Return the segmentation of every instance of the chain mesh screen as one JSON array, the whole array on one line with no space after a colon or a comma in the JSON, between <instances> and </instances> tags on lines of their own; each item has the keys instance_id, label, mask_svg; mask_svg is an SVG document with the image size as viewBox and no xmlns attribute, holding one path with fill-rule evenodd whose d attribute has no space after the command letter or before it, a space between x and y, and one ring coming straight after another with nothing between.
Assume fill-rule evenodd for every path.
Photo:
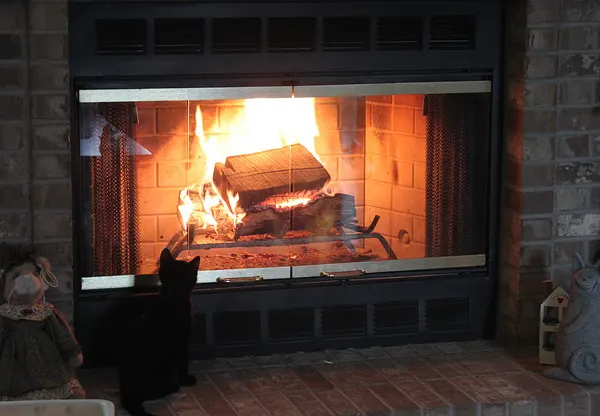
<instances>
[{"instance_id":1,"label":"chain mesh screen","mask_svg":"<svg viewBox=\"0 0 600 416\"><path fill-rule=\"evenodd\" d=\"M140 259L138 215L137 163L129 142L134 136L133 113L136 107L127 103L108 103L96 107L97 115L105 120L99 140L99 156L91 157L89 162L90 176L90 188L91 234L91 253L94 275L109 275L136 274Z\"/></svg>"},{"instance_id":2,"label":"chain mesh screen","mask_svg":"<svg viewBox=\"0 0 600 416\"><path fill-rule=\"evenodd\" d=\"M487 199L486 195L488 124L489 114L486 95L478 94L447 94L426 96L425 107L427 121L426 150L426 257L452 256L485 253L486 245L487 217L486 213Z\"/></svg>"}]
</instances>

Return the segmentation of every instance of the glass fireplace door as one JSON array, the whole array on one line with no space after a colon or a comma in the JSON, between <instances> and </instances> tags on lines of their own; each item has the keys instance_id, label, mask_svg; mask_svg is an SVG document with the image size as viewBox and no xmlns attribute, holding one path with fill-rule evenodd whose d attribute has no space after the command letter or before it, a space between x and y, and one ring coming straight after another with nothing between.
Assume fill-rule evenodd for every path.
<instances>
[{"instance_id":1,"label":"glass fireplace door","mask_svg":"<svg viewBox=\"0 0 600 416\"><path fill-rule=\"evenodd\" d=\"M198 283L231 283L295 277L315 277L485 265L486 197L489 130L489 82L464 82L303 87L116 90L80 90L81 218L81 246L84 290L156 284L157 258L165 247L179 260L201 255Z\"/></svg>"}]
</instances>

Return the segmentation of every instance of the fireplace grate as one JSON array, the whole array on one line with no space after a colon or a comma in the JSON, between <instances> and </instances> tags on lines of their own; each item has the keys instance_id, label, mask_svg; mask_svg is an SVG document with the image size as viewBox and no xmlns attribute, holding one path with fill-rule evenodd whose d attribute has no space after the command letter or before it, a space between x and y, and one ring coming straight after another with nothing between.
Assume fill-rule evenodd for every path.
<instances>
[{"instance_id":1,"label":"fireplace grate","mask_svg":"<svg viewBox=\"0 0 600 416\"><path fill-rule=\"evenodd\" d=\"M213 315L214 335L216 345L239 345L259 343L261 339L261 324L260 311L238 311L217 313Z\"/></svg>"},{"instance_id":2,"label":"fireplace grate","mask_svg":"<svg viewBox=\"0 0 600 416\"><path fill-rule=\"evenodd\" d=\"M193 325L191 333L191 338L190 342L192 346L197 347L201 347L206 345L207 338L206 315L204 314L195 314L193 320Z\"/></svg>"},{"instance_id":3,"label":"fireplace grate","mask_svg":"<svg viewBox=\"0 0 600 416\"><path fill-rule=\"evenodd\" d=\"M323 26L322 47L324 51L367 51L370 47L370 19L367 17L331 18L323 18Z\"/></svg>"},{"instance_id":4,"label":"fireplace grate","mask_svg":"<svg viewBox=\"0 0 600 416\"><path fill-rule=\"evenodd\" d=\"M314 338L315 321L313 308L296 308L298 309L280 310L269 310L268 317L269 339L275 341L291 341L311 339Z\"/></svg>"},{"instance_id":5,"label":"fireplace grate","mask_svg":"<svg viewBox=\"0 0 600 416\"><path fill-rule=\"evenodd\" d=\"M268 52L311 52L315 50L317 37L316 38L317 18L270 18L268 21L268 35L267 44Z\"/></svg>"},{"instance_id":6,"label":"fireplace grate","mask_svg":"<svg viewBox=\"0 0 600 416\"><path fill-rule=\"evenodd\" d=\"M156 54L202 53L204 49L204 19L190 18L159 18L154 20L154 50Z\"/></svg>"},{"instance_id":7,"label":"fireplace grate","mask_svg":"<svg viewBox=\"0 0 600 416\"><path fill-rule=\"evenodd\" d=\"M463 15L453 15L449 16L432 16L430 23L430 32L429 49L434 50L451 50L474 49L475 45L475 20L473 16Z\"/></svg>"},{"instance_id":8,"label":"fireplace grate","mask_svg":"<svg viewBox=\"0 0 600 416\"><path fill-rule=\"evenodd\" d=\"M352 305L348 306L338 306L321 308L321 328L322 336L326 338L331 337L339 338L343 337L364 336L367 330L367 310L366 305Z\"/></svg>"},{"instance_id":9,"label":"fireplace grate","mask_svg":"<svg viewBox=\"0 0 600 416\"><path fill-rule=\"evenodd\" d=\"M423 30L424 22L421 17L383 17L378 19L377 36L377 49L381 51L421 50L423 45Z\"/></svg>"},{"instance_id":10,"label":"fireplace grate","mask_svg":"<svg viewBox=\"0 0 600 416\"><path fill-rule=\"evenodd\" d=\"M217 18L212 20L212 42L211 47L212 53L218 54L225 53L258 53L261 49L261 18Z\"/></svg>"},{"instance_id":11,"label":"fireplace grate","mask_svg":"<svg viewBox=\"0 0 600 416\"><path fill-rule=\"evenodd\" d=\"M429 299L425 301L425 326L427 331L438 332L447 331L468 330L470 326L470 303L469 298L463 297L458 298Z\"/></svg>"},{"instance_id":12,"label":"fireplace grate","mask_svg":"<svg viewBox=\"0 0 600 416\"><path fill-rule=\"evenodd\" d=\"M141 19L99 19L95 21L96 47L96 53L103 55L114 55L118 54L129 55L145 54L147 50L147 25L145 20Z\"/></svg>"},{"instance_id":13,"label":"fireplace grate","mask_svg":"<svg viewBox=\"0 0 600 416\"><path fill-rule=\"evenodd\" d=\"M378 336L397 335L417 333L419 330L419 310L418 301L397 301L375 304L373 306L374 334Z\"/></svg>"}]
</instances>

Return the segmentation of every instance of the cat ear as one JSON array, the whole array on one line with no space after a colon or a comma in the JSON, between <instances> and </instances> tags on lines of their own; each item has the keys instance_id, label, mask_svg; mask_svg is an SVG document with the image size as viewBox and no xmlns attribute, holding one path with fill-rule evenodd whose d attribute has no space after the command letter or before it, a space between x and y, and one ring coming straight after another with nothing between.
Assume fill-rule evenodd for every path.
<instances>
[{"instance_id":1,"label":"cat ear","mask_svg":"<svg viewBox=\"0 0 600 416\"><path fill-rule=\"evenodd\" d=\"M584 268L585 268L586 265L583 259L578 253L574 253L573 256L573 271L576 272Z\"/></svg>"},{"instance_id":2,"label":"cat ear","mask_svg":"<svg viewBox=\"0 0 600 416\"><path fill-rule=\"evenodd\" d=\"M166 248L162 250L160 257L160 263L169 262L174 260L171 253L169 249Z\"/></svg>"},{"instance_id":3,"label":"cat ear","mask_svg":"<svg viewBox=\"0 0 600 416\"><path fill-rule=\"evenodd\" d=\"M201 257L197 256L188 263L192 265L196 271L199 267L200 262L200 258Z\"/></svg>"}]
</instances>

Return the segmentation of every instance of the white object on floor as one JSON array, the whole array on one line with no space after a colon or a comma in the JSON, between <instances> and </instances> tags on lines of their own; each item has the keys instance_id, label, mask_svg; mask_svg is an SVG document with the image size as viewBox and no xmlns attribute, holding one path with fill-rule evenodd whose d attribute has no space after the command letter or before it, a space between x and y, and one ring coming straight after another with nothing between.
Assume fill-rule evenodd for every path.
<instances>
[{"instance_id":1,"label":"white object on floor","mask_svg":"<svg viewBox=\"0 0 600 416\"><path fill-rule=\"evenodd\" d=\"M0 402L0 415L5 416L101 416L115 416L115 408L112 402L105 400L38 400L34 401L20 401Z\"/></svg>"}]
</instances>

